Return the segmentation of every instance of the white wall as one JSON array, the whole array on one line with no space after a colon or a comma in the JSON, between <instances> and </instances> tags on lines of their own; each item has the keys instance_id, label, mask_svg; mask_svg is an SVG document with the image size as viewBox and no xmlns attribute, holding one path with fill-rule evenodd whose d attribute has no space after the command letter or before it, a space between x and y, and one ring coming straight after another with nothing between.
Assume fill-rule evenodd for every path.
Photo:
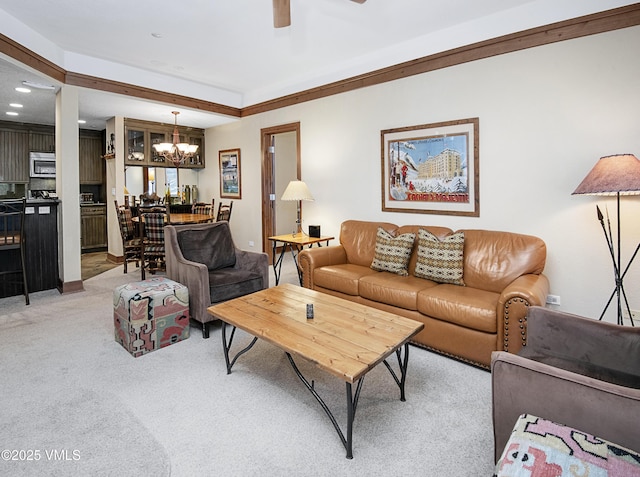
<instances>
[{"instance_id":1,"label":"white wall","mask_svg":"<svg viewBox=\"0 0 640 477\"><path fill-rule=\"evenodd\" d=\"M254 116L206 131L207 165L220 149L242 148L242 200L235 202L231 225L237 245L248 249L249 240L261 244L261 173L260 128L301 121L302 177L314 195L316 202L304 204L304 223L321 224L323 233L338 236L340 223L346 219L382 220L399 224L433 224L458 229L473 228L496 229L536 235L545 240L548 250L546 272L551 282L551 294L561 295L562 310L597 318L613 288L613 272L600 225L596 218L595 204L607 207L615 226L615 199L570 195L601 156L622 153L640 154L640 64L639 60L640 26L485 59ZM480 218L381 212L380 130L472 117L480 117ZM626 262L640 240L640 197L623 198L623 258ZM640 309L640 258L626 275L627 292L632 309ZM217 168L206 167L207 183L217 181ZM212 191L219 198L219 186ZM616 320L611 312L606 319Z\"/></svg>"}]
</instances>

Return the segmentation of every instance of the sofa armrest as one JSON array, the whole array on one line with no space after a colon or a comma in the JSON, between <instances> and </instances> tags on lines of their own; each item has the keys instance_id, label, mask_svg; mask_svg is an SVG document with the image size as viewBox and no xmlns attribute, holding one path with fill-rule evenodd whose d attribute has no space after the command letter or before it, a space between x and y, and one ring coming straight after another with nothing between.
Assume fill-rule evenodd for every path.
<instances>
[{"instance_id":1,"label":"sofa armrest","mask_svg":"<svg viewBox=\"0 0 640 477\"><path fill-rule=\"evenodd\" d=\"M168 278L186 286L189 292L189 305L191 318L203 323L210 321L214 318L207 313L207 308L211 305L210 296L208 270L205 264L187 260L183 255L178 243L175 228L172 226L165 226L165 250L166 272Z\"/></svg>"},{"instance_id":2,"label":"sofa armrest","mask_svg":"<svg viewBox=\"0 0 640 477\"><path fill-rule=\"evenodd\" d=\"M527 343L527 315L531 306L543 306L546 301L546 297L549 291L549 280L544 274L527 274L519 277L503 290L498 301L497 317L498 349L516 353Z\"/></svg>"},{"instance_id":3,"label":"sofa armrest","mask_svg":"<svg viewBox=\"0 0 640 477\"><path fill-rule=\"evenodd\" d=\"M635 418L640 412L640 390L605 382L506 352L493 352L491 366L492 378L492 401L494 436L494 456L497 461L510 435L516 421L521 414L528 413L590 433L636 451L640 450L640 435Z\"/></svg>"},{"instance_id":4,"label":"sofa armrest","mask_svg":"<svg viewBox=\"0 0 640 477\"><path fill-rule=\"evenodd\" d=\"M268 254L261 252L256 252L241 250L236 247L236 263L234 268L246 270L257 271L262 275L263 290L269 287L269 265Z\"/></svg>"},{"instance_id":5,"label":"sofa armrest","mask_svg":"<svg viewBox=\"0 0 640 477\"><path fill-rule=\"evenodd\" d=\"M319 268L325 266L341 264L347 263L347 257L345 249L342 245L334 245L334 246L311 248L301 251L298 256L298 265L302 272L303 276L303 287L313 289L313 272L315 268Z\"/></svg>"}]
</instances>

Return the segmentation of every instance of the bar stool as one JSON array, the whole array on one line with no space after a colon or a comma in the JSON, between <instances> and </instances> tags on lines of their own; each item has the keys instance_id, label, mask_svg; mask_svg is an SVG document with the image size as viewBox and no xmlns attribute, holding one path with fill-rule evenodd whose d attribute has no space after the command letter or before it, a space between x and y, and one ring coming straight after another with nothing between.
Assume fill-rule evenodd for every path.
<instances>
[{"instance_id":1,"label":"bar stool","mask_svg":"<svg viewBox=\"0 0 640 477\"><path fill-rule=\"evenodd\" d=\"M13 279L9 279L4 283L11 283L22 284L26 305L29 305L29 299L25 258L25 243L26 239L24 231L25 210L26 206L26 199L18 200L0 201L0 253L5 252L16 255L14 251L19 250L19 266L8 270L0 271L0 276L21 274L21 280ZM12 264L16 262L6 255L0 260L4 263Z\"/></svg>"}]
</instances>

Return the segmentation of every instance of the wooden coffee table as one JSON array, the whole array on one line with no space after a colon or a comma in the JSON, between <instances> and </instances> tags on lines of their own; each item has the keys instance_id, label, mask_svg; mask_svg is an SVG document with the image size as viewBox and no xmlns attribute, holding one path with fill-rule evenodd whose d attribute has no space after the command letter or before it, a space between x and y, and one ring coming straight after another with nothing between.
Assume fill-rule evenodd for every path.
<instances>
[{"instance_id":1,"label":"wooden coffee table","mask_svg":"<svg viewBox=\"0 0 640 477\"><path fill-rule=\"evenodd\" d=\"M424 327L422 323L322 293L288 284L284 284L209 307L207 312L222 321L222 340L228 375L239 357L253 347L258 338L265 340L284 350L294 370L300 379L318 401L333 424L347 452L347 458L352 458L352 428L359 396L366 373L378 364L383 362L400 388L400 400L405 401L405 384L409 352L408 341ZM292 355L306 359L325 371L345 381L347 402L347 430L345 435L328 407L308 380L302 375L295 363ZM248 346L238 351L231 360L229 356L236 328L240 328L254 337ZM393 353L396 354L399 376L385 359ZM314 318L307 320L307 304L313 304ZM226 324L232 325L232 332L228 340L226 331Z\"/></svg>"}]
</instances>

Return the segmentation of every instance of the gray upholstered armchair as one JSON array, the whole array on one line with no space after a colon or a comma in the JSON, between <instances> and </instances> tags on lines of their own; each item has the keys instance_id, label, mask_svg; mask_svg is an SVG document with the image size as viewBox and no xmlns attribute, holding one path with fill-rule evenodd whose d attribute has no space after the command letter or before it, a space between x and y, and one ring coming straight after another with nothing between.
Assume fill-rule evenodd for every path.
<instances>
[{"instance_id":1,"label":"gray upholstered armchair","mask_svg":"<svg viewBox=\"0 0 640 477\"><path fill-rule=\"evenodd\" d=\"M492 355L492 384L495 458L499 457L520 414L529 413L591 434L636 451L640 451L640 434L638 424L640 412L640 328L621 326L539 307L531 307L527 322L527 345L517 354L495 351Z\"/></svg>"},{"instance_id":2,"label":"gray upholstered armchair","mask_svg":"<svg viewBox=\"0 0 640 477\"><path fill-rule=\"evenodd\" d=\"M189 305L191 318L201 323L203 328L203 337L208 338L209 334L208 323L214 319L206 310L211 304L221 302L267 288L269 284L268 273L269 262L266 254L241 250L235 247L227 221L195 225L165 226L166 270L168 278L185 285L189 291Z\"/></svg>"}]
</instances>

